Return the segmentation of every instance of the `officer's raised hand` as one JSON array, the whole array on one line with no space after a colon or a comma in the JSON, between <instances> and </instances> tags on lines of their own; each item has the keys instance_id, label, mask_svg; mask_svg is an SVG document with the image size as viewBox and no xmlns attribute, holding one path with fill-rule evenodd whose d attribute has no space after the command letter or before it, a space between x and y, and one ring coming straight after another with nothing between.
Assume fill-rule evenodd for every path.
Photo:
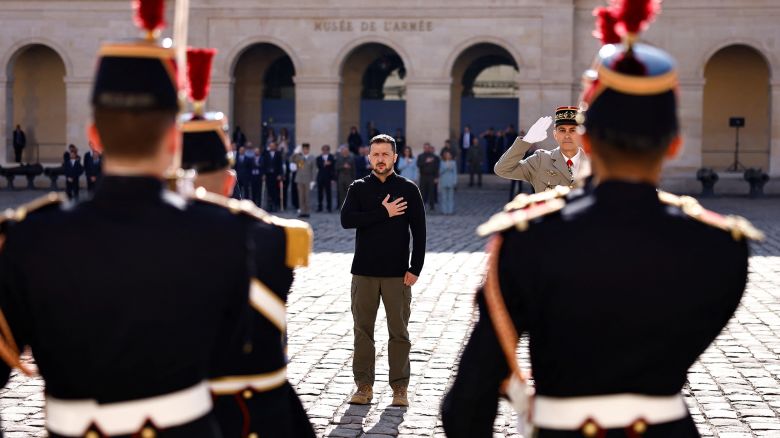
<instances>
[{"instance_id":1,"label":"officer's raised hand","mask_svg":"<svg viewBox=\"0 0 780 438\"><path fill-rule=\"evenodd\" d=\"M388 193L382 202L382 204L387 210L390 218L392 217L404 214L407 206L407 202L403 201L404 197L400 197L392 202L388 202L391 196Z\"/></svg>"},{"instance_id":2,"label":"officer's raised hand","mask_svg":"<svg viewBox=\"0 0 780 438\"><path fill-rule=\"evenodd\" d=\"M546 139L548 135L547 132L549 128L552 123L552 117L548 116L543 116L536 121L529 129L526 135L524 136L523 141L531 144L540 142Z\"/></svg>"}]
</instances>

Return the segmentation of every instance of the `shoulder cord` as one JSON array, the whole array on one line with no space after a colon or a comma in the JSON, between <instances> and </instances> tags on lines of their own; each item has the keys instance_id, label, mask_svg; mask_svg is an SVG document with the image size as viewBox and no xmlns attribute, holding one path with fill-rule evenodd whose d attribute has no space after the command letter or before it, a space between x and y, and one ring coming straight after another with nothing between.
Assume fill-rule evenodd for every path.
<instances>
[{"instance_id":1,"label":"shoulder cord","mask_svg":"<svg viewBox=\"0 0 780 438\"><path fill-rule=\"evenodd\" d=\"M1 309L0 311L0 333L2 334L2 338L0 338L0 358L8 365L12 368L17 368L24 374L30 378L34 375L33 371L26 365L21 362L20 353L9 326Z\"/></svg>"}]
</instances>

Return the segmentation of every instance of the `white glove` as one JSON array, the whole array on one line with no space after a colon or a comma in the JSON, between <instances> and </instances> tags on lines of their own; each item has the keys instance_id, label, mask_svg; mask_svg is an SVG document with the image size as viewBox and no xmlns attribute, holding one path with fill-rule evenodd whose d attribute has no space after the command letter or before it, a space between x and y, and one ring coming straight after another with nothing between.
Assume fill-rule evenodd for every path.
<instances>
[{"instance_id":1,"label":"white glove","mask_svg":"<svg viewBox=\"0 0 780 438\"><path fill-rule=\"evenodd\" d=\"M309 185L309 189L310 191L314 189L315 185L315 183L313 180Z\"/></svg>"},{"instance_id":2,"label":"white glove","mask_svg":"<svg viewBox=\"0 0 780 438\"><path fill-rule=\"evenodd\" d=\"M536 121L529 129L523 140L528 143L537 143L546 139L548 135L547 131L552 123L552 117L548 116L543 116Z\"/></svg>"},{"instance_id":3,"label":"white glove","mask_svg":"<svg viewBox=\"0 0 780 438\"><path fill-rule=\"evenodd\" d=\"M297 169L297 165L293 162L292 161L289 165L290 172L296 172L298 168Z\"/></svg>"}]
</instances>

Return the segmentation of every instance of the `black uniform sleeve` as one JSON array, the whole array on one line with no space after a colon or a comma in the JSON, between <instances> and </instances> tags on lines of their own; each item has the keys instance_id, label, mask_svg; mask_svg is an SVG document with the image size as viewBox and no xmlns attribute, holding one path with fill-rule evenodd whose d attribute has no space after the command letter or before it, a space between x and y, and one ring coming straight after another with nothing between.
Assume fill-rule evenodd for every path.
<instances>
[{"instance_id":1,"label":"black uniform sleeve","mask_svg":"<svg viewBox=\"0 0 780 438\"><path fill-rule=\"evenodd\" d=\"M387 211L381 204L369 211L361 211L358 198L360 190L360 182L353 182L350 186L346 195L344 203L341 210L341 223L343 228L347 229L351 229L368 226L381 221L388 219L389 215Z\"/></svg>"},{"instance_id":2,"label":"black uniform sleeve","mask_svg":"<svg viewBox=\"0 0 780 438\"><path fill-rule=\"evenodd\" d=\"M479 310L479 318L461 358L457 375L454 384L445 397L442 406L442 419L445 432L448 437L483 437L488 438L493 436L493 427L497 411L500 385L508 375L509 368L497 338L482 292L480 291L477 298ZM522 275L517 273L524 266L518 262L514 245L502 245L499 262L499 277L502 294L518 333L525 331L526 326L520 298L521 291L514 279Z\"/></svg>"},{"instance_id":3,"label":"black uniform sleeve","mask_svg":"<svg viewBox=\"0 0 780 438\"><path fill-rule=\"evenodd\" d=\"M411 259L409 271L414 275L419 276L422 270L425 258L426 244L426 218L423 200L418 187L414 184L409 184L408 195L407 213L409 217L410 228L413 241Z\"/></svg>"}]
</instances>

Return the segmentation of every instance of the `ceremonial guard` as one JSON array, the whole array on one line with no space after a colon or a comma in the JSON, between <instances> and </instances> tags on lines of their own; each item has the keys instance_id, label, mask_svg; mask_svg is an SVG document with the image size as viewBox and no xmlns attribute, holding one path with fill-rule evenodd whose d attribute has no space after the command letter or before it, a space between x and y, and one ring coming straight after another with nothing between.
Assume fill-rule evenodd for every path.
<instances>
[{"instance_id":1,"label":"ceremonial guard","mask_svg":"<svg viewBox=\"0 0 780 438\"><path fill-rule=\"evenodd\" d=\"M578 111L577 107L566 106L556 108L553 135L558 145L555 149L549 150L538 148L533 154L524 158L527 152L533 145L546 139L549 127L553 122L551 116L542 117L531 127L523 138L517 137L513 144L500 158L493 168L496 175L509 179L527 181L532 185L536 193L551 189L559 185L567 187L574 187L577 180L587 176L590 172L588 158L580 146L579 137L576 131L577 127L576 115Z\"/></svg>"},{"instance_id":2,"label":"ceremonial guard","mask_svg":"<svg viewBox=\"0 0 780 438\"><path fill-rule=\"evenodd\" d=\"M221 376L227 362L239 363L274 340L279 344L279 331L266 330L267 342L256 331L250 305L278 315L278 306L261 302L271 294L262 292L255 266L268 262L258 244L286 247L286 265L305 263L311 243L309 229L281 230L251 207L225 202L226 207L214 208L215 202L192 202L164 188L163 177L178 164L180 133L176 121L179 105L174 49L160 47L155 37L163 23L164 9L162 1L139 1L137 20L148 33L145 40L106 44L101 47L92 97L94 124L89 128L90 140L105 154L104 177L91 200L75 205L66 204L56 193L3 214L9 224L0 256L0 305L8 324L0 324L3 335L0 352L5 360L25 371L17 356L29 345L46 387L46 426L50 437L140 437L145 438L222 437L215 415L208 379ZM67 249L72 252L69 258L58 257ZM204 256L204 247L215 256Z\"/></svg>"},{"instance_id":3,"label":"ceremonial guard","mask_svg":"<svg viewBox=\"0 0 780 438\"><path fill-rule=\"evenodd\" d=\"M283 341L286 325L286 302L293 278L293 268L307 264L311 243L311 231L308 225L300 221L277 218L256 207L251 201L238 201L224 197L232 193L235 177L231 169L226 117L220 112L206 112L204 104L208 94L212 61L216 51L212 49L190 49L187 56L190 99L193 103L193 113L184 115L183 134L182 168L196 171L193 210L216 210L228 216L238 214L250 235L247 245L252 264L250 268L249 305L237 318L246 323L215 351L209 384L214 398L214 410L224 438L283 437L296 438L314 437L314 432L301 403L286 377L286 359Z\"/></svg>"},{"instance_id":4,"label":"ceremonial guard","mask_svg":"<svg viewBox=\"0 0 780 438\"><path fill-rule=\"evenodd\" d=\"M493 235L486 284L478 294L479 318L462 356L457 376L442 405L443 428L449 437L491 437L500 394L506 393L523 423L530 422L533 428L525 437L592 437L671 438L698 437L698 433L681 394L688 369L722 330L738 306L746 284L748 269L748 240L763 238L761 233L740 217L718 215L701 207L694 199L657 191L663 159L673 157L680 147L676 97L677 79L674 60L662 50L637 41L639 32L651 18L657 2L622 0L599 12L604 46L585 77L586 87L583 97L583 145L591 158L598 185L589 193L567 201L565 187L535 195L522 195L477 230L482 235ZM530 398L515 353L519 333L528 333L536 397ZM538 257L552 248L565 248L570 262L563 268Z\"/></svg>"}]
</instances>

